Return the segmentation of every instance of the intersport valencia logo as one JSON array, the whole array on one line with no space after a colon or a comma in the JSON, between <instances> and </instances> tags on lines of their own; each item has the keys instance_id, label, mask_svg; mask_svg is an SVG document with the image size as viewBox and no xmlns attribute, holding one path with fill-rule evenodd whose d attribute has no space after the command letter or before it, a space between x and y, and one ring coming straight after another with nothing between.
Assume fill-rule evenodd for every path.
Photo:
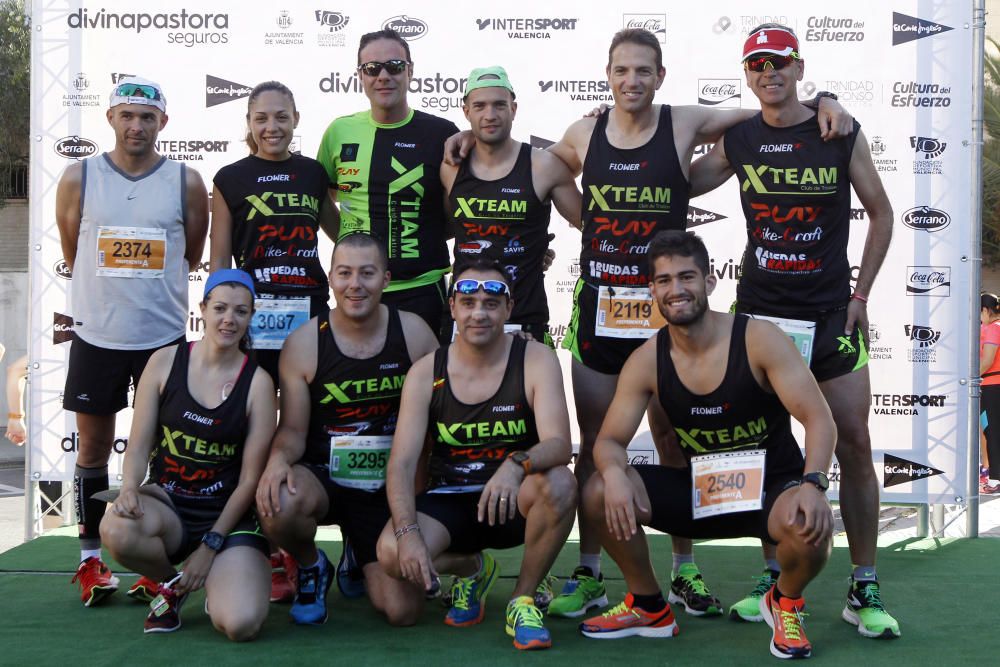
<instances>
[{"instance_id":1,"label":"intersport valencia logo","mask_svg":"<svg viewBox=\"0 0 1000 667\"><path fill-rule=\"evenodd\" d=\"M232 101L247 97L252 92L252 88L243 84L233 82L211 75L206 74L206 107L208 108Z\"/></svg>"},{"instance_id":2,"label":"intersport valencia logo","mask_svg":"<svg viewBox=\"0 0 1000 667\"><path fill-rule=\"evenodd\" d=\"M893 30L892 45L894 46L937 35L952 30L952 27L916 17L909 16L898 12L893 12Z\"/></svg>"}]
</instances>

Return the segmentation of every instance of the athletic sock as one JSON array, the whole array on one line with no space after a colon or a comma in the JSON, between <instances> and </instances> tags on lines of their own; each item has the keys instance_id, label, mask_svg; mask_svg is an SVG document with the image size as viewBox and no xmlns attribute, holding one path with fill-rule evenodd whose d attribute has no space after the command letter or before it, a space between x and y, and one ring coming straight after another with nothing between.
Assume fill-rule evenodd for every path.
<instances>
[{"instance_id":1,"label":"athletic sock","mask_svg":"<svg viewBox=\"0 0 1000 667\"><path fill-rule=\"evenodd\" d=\"M101 560L101 549L81 549L80 556L80 562L82 563L89 558L93 557Z\"/></svg>"},{"instance_id":2,"label":"athletic sock","mask_svg":"<svg viewBox=\"0 0 1000 667\"><path fill-rule=\"evenodd\" d=\"M592 554L587 554L581 553L580 558L580 566L589 568L594 578L599 578L601 573L601 557L600 553Z\"/></svg>"},{"instance_id":3,"label":"athletic sock","mask_svg":"<svg viewBox=\"0 0 1000 667\"><path fill-rule=\"evenodd\" d=\"M74 474L74 498L79 527L79 537L82 550L100 550L100 540L99 527L106 510L107 505L106 501L92 499L95 493L108 490L109 486L108 471L107 465L95 468L86 468L76 464Z\"/></svg>"},{"instance_id":4,"label":"athletic sock","mask_svg":"<svg viewBox=\"0 0 1000 667\"><path fill-rule=\"evenodd\" d=\"M679 571L682 564L690 563L694 565L694 558L693 553L680 554L675 552L672 555L672 576L676 576Z\"/></svg>"},{"instance_id":5,"label":"athletic sock","mask_svg":"<svg viewBox=\"0 0 1000 667\"><path fill-rule=\"evenodd\" d=\"M772 571L780 573L781 569L778 561L775 557L775 559L765 559L765 568Z\"/></svg>"},{"instance_id":6,"label":"athletic sock","mask_svg":"<svg viewBox=\"0 0 1000 667\"><path fill-rule=\"evenodd\" d=\"M662 591L652 595L639 595L633 594L633 606L641 609L649 613L657 613L663 610L668 605L662 595Z\"/></svg>"},{"instance_id":7,"label":"athletic sock","mask_svg":"<svg viewBox=\"0 0 1000 667\"><path fill-rule=\"evenodd\" d=\"M863 581L872 582L877 581L876 567L873 565L865 565L859 566L855 565L852 576L853 580L861 582Z\"/></svg>"}]
</instances>

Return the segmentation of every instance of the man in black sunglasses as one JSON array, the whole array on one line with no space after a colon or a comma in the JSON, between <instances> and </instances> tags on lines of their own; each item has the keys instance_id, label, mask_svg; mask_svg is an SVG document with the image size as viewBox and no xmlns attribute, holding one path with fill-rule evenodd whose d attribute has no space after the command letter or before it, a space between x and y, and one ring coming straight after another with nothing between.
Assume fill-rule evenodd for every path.
<instances>
[{"instance_id":1,"label":"man in black sunglasses","mask_svg":"<svg viewBox=\"0 0 1000 667\"><path fill-rule=\"evenodd\" d=\"M441 179L446 190L454 240L455 272L475 258L489 258L500 262L511 277L514 306L507 330L516 328L529 333L535 340L549 342L548 328L549 312L544 286L544 260L548 245L548 228L553 203L561 216L578 228L580 223L581 195L568 168L554 155L511 138L511 130L517 107L513 87L504 68L495 66L474 69L470 74L465 91L463 110L470 123L476 143L468 158L458 166L441 163Z\"/></svg>"},{"instance_id":2,"label":"man in black sunglasses","mask_svg":"<svg viewBox=\"0 0 1000 667\"><path fill-rule=\"evenodd\" d=\"M394 30L386 29L362 35L359 46L357 75L371 104L368 110L335 119L325 131L317 158L326 168L331 181L330 195L339 204L339 235L363 230L385 240L392 280L382 297L384 302L421 315L435 333L440 332L445 300L445 275L450 271L442 188L439 173L445 139L458 130L450 121L410 108L406 97L413 72L409 44Z\"/></svg>"},{"instance_id":3,"label":"man in black sunglasses","mask_svg":"<svg viewBox=\"0 0 1000 667\"><path fill-rule=\"evenodd\" d=\"M158 83L129 76L114 86L106 116L116 138L112 151L71 164L62 175L57 189L56 218L65 262L73 272L71 287L75 336L70 351L63 403L64 410L76 412L79 445L74 475L74 492L81 545L81 562L73 581L80 582L84 606L93 606L115 591L118 581L102 561L99 528L107 503L92 496L108 489L108 464L115 435L115 414L127 406L129 386L136 386L148 359L157 348L184 342L188 312L188 274L200 261L208 226L208 199L203 180L196 171L159 155L155 147L158 134L168 122L165 97ZM129 591L130 597L144 597L144 587L138 584Z\"/></svg>"},{"instance_id":4,"label":"man in black sunglasses","mask_svg":"<svg viewBox=\"0 0 1000 667\"><path fill-rule=\"evenodd\" d=\"M571 455L568 415L559 364L554 351L542 344L503 332L512 308L508 276L498 264L480 258L457 272L449 307L460 333L453 343L416 362L407 375L386 476L392 518L379 540L379 561L390 574L411 583L414 599L420 600L438 572L457 575L452 591L453 602L445 623L460 627L477 624L484 618L486 595L499 577L497 561L484 549L505 549L524 544L524 556L506 613L506 629L516 648L524 650L549 648L552 640L532 597L572 529L576 504L576 483L567 466ZM414 481L427 440L431 440L429 488L415 497Z\"/></svg>"},{"instance_id":5,"label":"man in black sunglasses","mask_svg":"<svg viewBox=\"0 0 1000 667\"><path fill-rule=\"evenodd\" d=\"M748 240L737 295L736 311L772 319L796 340L831 409L837 428L836 455L842 472L839 494L854 570L843 617L867 637L899 637L899 625L882 603L875 567L879 503L878 481L874 471L867 420L871 396L866 337L868 329L867 301L892 236L892 208L870 156L869 145L857 121L846 138L825 142L815 127L814 112L799 102L796 87L804 72L798 41L791 27L767 23L752 30L745 43L743 57L747 83L761 103L761 112L727 131L710 153L696 162L691 169L692 196L716 188L735 172L740 180ZM869 225L854 292L847 251L851 222L851 187L866 210ZM765 545L765 570L755 591L731 608L731 617L753 621L761 620L754 608L767 584L778 575L773 549Z\"/></svg>"}]
</instances>

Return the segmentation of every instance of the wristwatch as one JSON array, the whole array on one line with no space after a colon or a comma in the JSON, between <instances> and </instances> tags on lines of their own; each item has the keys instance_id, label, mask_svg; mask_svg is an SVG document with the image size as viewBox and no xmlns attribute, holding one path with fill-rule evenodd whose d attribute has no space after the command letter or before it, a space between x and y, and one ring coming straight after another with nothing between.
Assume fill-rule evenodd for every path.
<instances>
[{"instance_id":1,"label":"wristwatch","mask_svg":"<svg viewBox=\"0 0 1000 667\"><path fill-rule=\"evenodd\" d=\"M815 92L815 97L818 104L819 98L827 97L837 102L838 96L834 93L829 91L822 90Z\"/></svg>"},{"instance_id":2,"label":"wristwatch","mask_svg":"<svg viewBox=\"0 0 1000 667\"><path fill-rule=\"evenodd\" d=\"M825 493L829 487L829 481L828 476L823 472L817 471L805 474L801 479L801 483L810 483L816 486L820 491Z\"/></svg>"},{"instance_id":3,"label":"wristwatch","mask_svg":"<svg viewBox=\"0 0 1000 667\"><path fill-rule=\"evenodd\" d=\"M209 531L202 536L201 542L213 551L218 552L221 550L225 538L220 534L213 531Z\"/></svg>"},{"instance_id":4,"label":"wristwatch","mask_svg":"<svg viewBox=\"0 0 1000 667\"><path fill-rule=\"evenodd\" d=\"M524 451L516 451L511 453L508 457L511 460L522 467L526 475L532 473L532 465L530 457L528 453Z\"/></svg>"}]
</instances>

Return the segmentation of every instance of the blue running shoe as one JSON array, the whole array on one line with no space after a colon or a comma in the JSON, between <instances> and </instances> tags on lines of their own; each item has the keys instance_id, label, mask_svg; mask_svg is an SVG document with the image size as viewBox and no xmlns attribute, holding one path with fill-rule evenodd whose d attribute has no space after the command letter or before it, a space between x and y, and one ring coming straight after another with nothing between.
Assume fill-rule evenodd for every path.
<instances>
[{"instance_id":1,"label":"blue running shoe","mask_svg":"<svg viewBox=\"0 0 1000 667\"><path fill-rule=\"evenodd\" d=\"M366 595L365 580L363 570L358 564L350 541L345 537L343 544L343 552L337 567L336 577L339 590L344 597L350 599L359 598Z\"/></svg>"},{"instance_id":2,"label":"blue running shoe","mask_svg":"<svg viewBox=\"0 0 1000 667\"><path fill-rule=\"evenodd\" d=\"M485 613L485 601L488 593L499 573L499 567L495 560L490 554L482 552L482 566L479 573L471 577L456 577L451 590L452 596L452 606L445 617L445 623L455 627L463 627L477 624L482 621Z\"/></svg>"},{"instance_id":3,"label":"blue running shoe","mask_svg":"<svg viewBox=\"0 0 1000 667\"><path fill-rule=\"evenodd\" d=\"M532 596L521 596L510 601L507 607L506 616L506 633L513 638L513 645L520 650L531 650L551 648L551 637L549 631L544 627L542 611L538 609Z\"/></svg>"},{"instance_id":4,"label":"blue running shoe","mask_svg":"<svg viewBox=\"0 0 1000 667\"><path fill-rule=\"evenodd\" d=\"M333 567L323 550L318 550L319 560L316 566L307 568L300 565L297 575L297 592L290 611L291 619L297 624L310 624L317 625L325 623L327 619L326 596L332 582L332 573Z\"/></svg>"}]
</instances>

